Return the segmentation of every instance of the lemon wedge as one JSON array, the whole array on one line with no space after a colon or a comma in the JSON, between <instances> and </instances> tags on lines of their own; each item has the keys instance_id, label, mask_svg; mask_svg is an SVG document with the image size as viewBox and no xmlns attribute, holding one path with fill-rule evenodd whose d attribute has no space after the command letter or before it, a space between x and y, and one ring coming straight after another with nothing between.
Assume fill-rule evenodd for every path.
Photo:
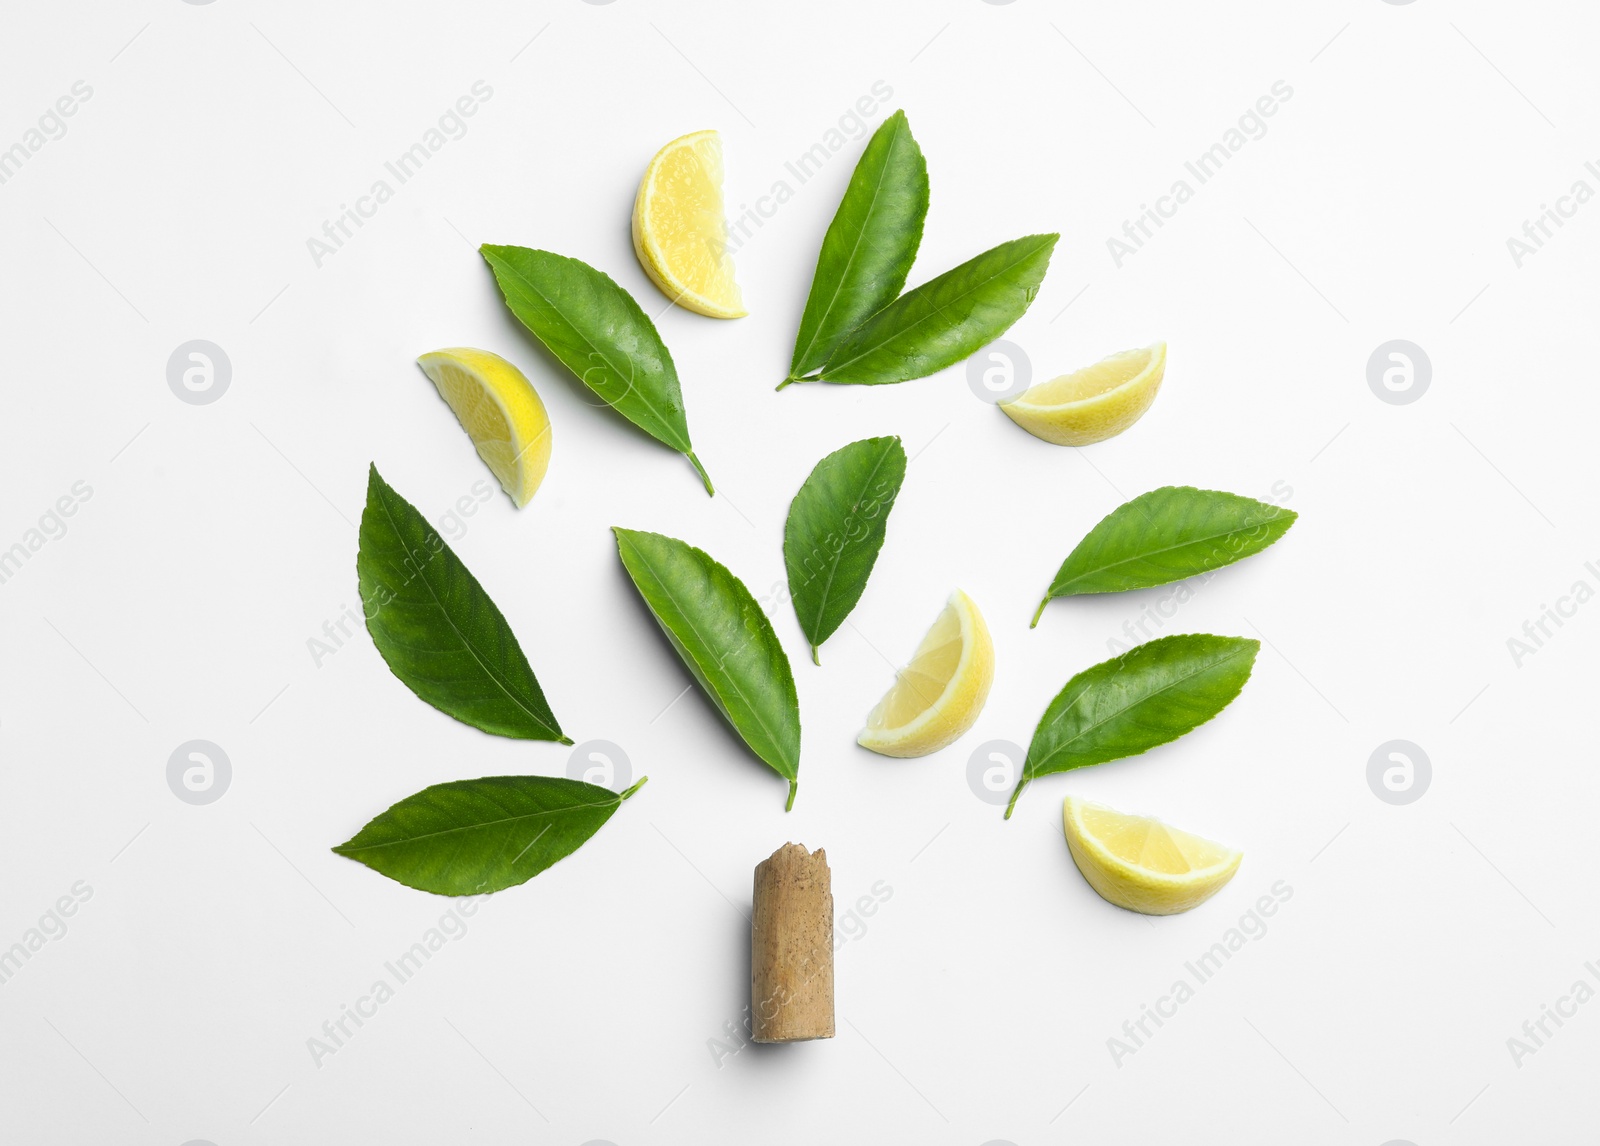
<instances>
[{"instance_id":1,"label":"lemon wedge","mask_svg":"<svg viewBox=\"0 0 1600 1146\"><path fill-rule=\"evenodd\" d=\"M1066 840L1075 863L1091 887L1104 898L1119 907L1149 915L1169 915L1188 911L1211 897L1231 880L1242 860L1242 852L1171 827L1155 819L1124 814L1095 803L1068 796L1064 802L1063 817Z\"/></svg>"},{"instance_id":2,"label":"lemon wedge","mask_svg":"<svg viewBox=\"0 0 1600 1146\"><path fill-rule=\"evenodd\" d=\"M897 673L896 681L871 712L857 742L869 750L893 757L918 757L947 746L966 732L978 717L989 693L993 678L994 654L989 631L975 603L962 591L956 590L920 643L910 663Z\"/></svg>"},{"instance_id":3,"label":"lemon wedge","mask_svg":"<svg viewBox=\"0 0 1600 1146\"><path fill-rule=\"evenodd\" d=\"M686 134L663 147L648 164L637 194L632 219L632 235L636 254L649 277L676 303L698 313L717 318L737 318L747 315L734 275L722 200L723 159L720 137L713 129Z\"/></svg>"},{"instance_id":4,"label":"lemon wedge","mask_svg":"<svg viewBox=\"0 0 1600 1146\"><path fill-rule=\"evenodd\" d=\"M550 424L543 403L524 374L513 364L490 352L467 348L451 348L424 354L417 361L466 430L480 456L519 509L534 495L546 472L551 450Z\"/></svg>"},{"instance_id":5,"label":"lemon wedge","mask_svg":"<svg viewBox=\"0 0 1600 1146\"><path fill-rule=\"evenodd\" d=\"M1128 429L1148 410L1161 386L1166 362L1166 343L1159 342L1149 347L1117 353L1094 365L1069 373L1032 387L999 407L1017 424L1035 436L1058 445L1083 446L1108 439Z\"/></svg>"}]
</instances>

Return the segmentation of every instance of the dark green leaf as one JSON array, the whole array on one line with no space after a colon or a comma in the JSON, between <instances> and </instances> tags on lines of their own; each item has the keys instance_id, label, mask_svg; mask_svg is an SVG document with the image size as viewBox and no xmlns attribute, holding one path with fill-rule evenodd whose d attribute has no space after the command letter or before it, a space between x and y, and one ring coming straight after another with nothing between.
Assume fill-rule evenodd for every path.
<instances>
[{"instance_id":1,"label":"dark green leaf","mask_svg":"<svg viewBox=\"0 0 1600 1146\"><path fill-rule=\"evenodd\" d=\"M929 200L926 163L902 111L897 111L878 128L865 149L824 239L797 337L788 381L795 381L820 369L850 332L873 314L890 304L903 288L920 243Z\"/></svg>"},{"instance_id":2,"label":"dark green leaf","mask_svg":"<svg viewBox=\"0 0 1600 1146\"><path fill-rule=\"evenodd\" d=\"M668 639L711 700L758 758L790 782L787 807L793 807L800 756L800 727L797 695L789 663L769 621L745 586L724 567L702 551L679 540L657 534L613 528L622 562Z\"/></svg>"},{"instance_id":3,"label":"dark green leaf","mask_svg":"<svg viewBox=\"0 0 1600 1146\"><path fill-rule=\"evenodd\" d=\"M1263 550L1280 538L1298 518L1295 512L1232 493L1184 487L1163 487L1135 497L1100 521L1065 559L1033 619L1034 626L1049 599L1070 595L1117 592L1163 585L1227 565Z\"/></svg>"},{"instance_id":4,"label":"dark green leaf","mask_svg":"<svg viewBox=\"0 0 1600 1146\"><path fill-rule=\"evenodd\" d=\"M817 377L823 381L844 384L888 384L926 376L960 361L1005 333L1028 309L1045 274L1058 234L1029 236L1001 244L901 296L860 325L832 355Z\"/></svg>"},{"instance_id":5,"label":"dark green leaf","mask_svg":"<svg viewBox=\"0 0 1600 1146\"><path fill-rule=\"evenodd\" d=\"M540 776L509 776L450 782L431 786L398 802L369 822L349 841L331 849L409 887L446 896L486 894L524 883L583 845L648 778L619 793L577 780Z\"/></svg>"},{"instance_id":6,"label":"dark green leaf","mask_svg":"<svg viewBox=\"0 0 1600 1146\"><path fill-rule=\"evenodd\" d=\"M791 504L785 530L784 551L790 593L799 623L811 646L814 661L819 663L817 649L839 626L861 597L884 540L888 516L905 476L906 458L899 437L882 437L853 442L819 461Z\"/></svg>"},{"instance_id":7,"label":"dark green leaf","mask_svg":"<svg viewBox=\"0 0 1600 1146\"><path fill-rule=\"evenodd\" d=\"M493 734L522 739L554 740L568 744L508 623L483 588L421 514L382 479L374 465L369 470L367 504L361 519L357 565L360 596L373 642L395 675L425 701L458 720Z\"/></svg>"},{"instance_id":8,"label":"dark green leaf","mask_svg":"<svg viewBox=\"0 0 1600 1146\"><path fill-rule=\"evenodd\" d=\"M1074 675L1050 704L1035 731L1021 777L1006 812L1007 819L1027 783L1041 776L1135 755L1179 738L1216 715L1238 695L1251 672L1260 642L1249 639L1185 633L1156 639Z\"/></svg>"},{"instance_id":9,"label":"dark green leaf","mask_svg":"<svg viewBox=\"0 0 1600 1146\"><path fill-rule=\"evenodd\" d=\"M711 494L713 485L692 449L675 366L653 323L629 293L604 273L576 259L541 250L484 244L479 250L492 269L509 308L546 348L608 405L655 438L688 456Z\"/></svg>"}]
</instances>

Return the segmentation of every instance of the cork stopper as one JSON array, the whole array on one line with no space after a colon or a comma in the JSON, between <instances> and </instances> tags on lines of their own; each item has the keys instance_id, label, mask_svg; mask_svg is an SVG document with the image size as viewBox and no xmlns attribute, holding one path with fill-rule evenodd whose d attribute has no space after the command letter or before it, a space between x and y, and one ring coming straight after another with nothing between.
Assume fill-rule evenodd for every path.
<instances>
[{"instance_id":1,"label":"cork stopper","mask_svg":"<svg viewBox=\"0 0 1600 1146\"><path fill-rule=\"evenodd\" d=\"M810 853L803 845L788 842L755 868L752 922L751 1001L753 1038L761 1044L834 1037L833 902L831 892L831 874L823 848Z\"/></svg>"}]
</instances>

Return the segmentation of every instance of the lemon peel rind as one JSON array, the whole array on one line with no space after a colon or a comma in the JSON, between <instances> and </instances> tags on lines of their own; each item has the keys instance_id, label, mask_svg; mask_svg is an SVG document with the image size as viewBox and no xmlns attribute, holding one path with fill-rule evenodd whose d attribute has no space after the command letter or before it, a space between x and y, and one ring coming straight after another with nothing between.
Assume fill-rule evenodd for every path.
<instances>
[{"instance_id":1,"label":"lemon peel rind","mask_svg":"<svg viewBox=\"0 0 1600 1146\"><path fill-rule=\"evenodd\" d=\"M1055 445L1082 446L1100 442L1125 432L1148 412L1163 384L1167 355L1167 345L1163 340L1135 350L1118 352L1083 370L1120 358L1143 353L1149 356L1144 367L1138 373L1104 392L1068 402L1043 404L1030 401L1028 397L1079 371L1072 371L1036 385L1010 401L999 403L999 408L1018 426L1035 437ZM1119 402L1127 403L1113 418L1084 427L1098 408L1116 408ZM1142 392L1130 401L1125 395L1130 388L1139 388ZM1069 421L1079 423L1071 426L1061 424Z\"/></svg>"}]
</instances>

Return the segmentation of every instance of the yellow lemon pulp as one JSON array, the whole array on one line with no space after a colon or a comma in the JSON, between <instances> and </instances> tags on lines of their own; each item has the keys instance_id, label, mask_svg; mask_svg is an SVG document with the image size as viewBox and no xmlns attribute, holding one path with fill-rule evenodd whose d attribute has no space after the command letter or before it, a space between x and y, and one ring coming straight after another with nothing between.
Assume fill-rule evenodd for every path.
<instances>
[{"instance_id":1,"label":"yellow lemon pulp","mask_svg":"<svg viewBox=\"0 0 1600 1146\"><path fill-rule=\"evenodd\" d=\"M988 629L975 603L962 591L956 590L920 643L910 663L897 673L896 681L871 712L857 742L874 752L897 757L924 756L955 741L973 725L986 700L993 680L994 652Z\"/></svg>"},{"instance_id":2,"label":"yellow lemon pulp","mask_svg":"<svg viewBox=\"0 0 1600 1146\"><path fill-rule=\"evenodd\" d=\"M480 456L518 508L526 504L540 485L548 466L551 449L550 425L544 405L528 380L515 365L490 352L467 348L450 348L422 355L417 361L466 430Z\"/></svg>"},{"instance_id":3,"label":"yellow lemon pulp","mask_svg":"<svg viewBox=\"0 0 1600 1146\"><path fill-rule=\"evenodd\" d=\"M1169 826L1153 818L1130 815L1070 796L1064 801L1063 822L1069 850L1081 873L1098 894L1115 905L1144 914L1165 915L1188 911L1211 897L1231 880L1242 859L1242 852Z\"/></svg>"},{"instance_id":4,"label":"yellow lemon pulp","mask_svg":"<svg viewBox=\"0 0 1600 1146\"><path fill-rule=\"evenodd\" d=\"M723 164L720 136L712 129L684 135L663 147L649 163L637 193L632 220L634 249L647 274L675 303L701 314L719 318L738 318L746 314L728 246L722 194Z\"/></svg>"}]
</instances>

